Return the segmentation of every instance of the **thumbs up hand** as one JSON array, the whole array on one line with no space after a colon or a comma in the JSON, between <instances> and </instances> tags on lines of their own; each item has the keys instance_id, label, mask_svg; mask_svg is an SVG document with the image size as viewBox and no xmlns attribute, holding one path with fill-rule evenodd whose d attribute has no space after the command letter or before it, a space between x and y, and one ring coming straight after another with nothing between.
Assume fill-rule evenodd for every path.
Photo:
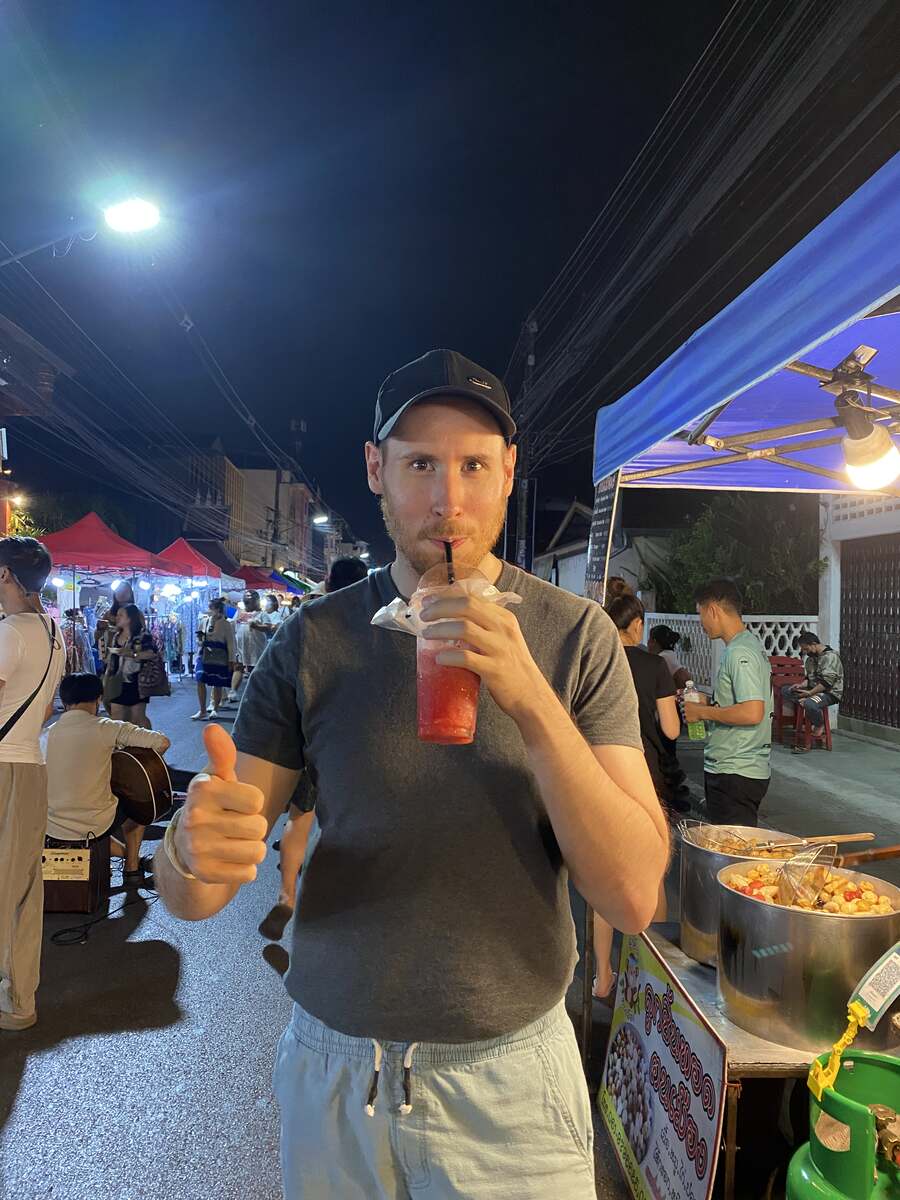
<instances>
[{"instance_id":1,"label":"thumbs up hand","mask_svg":"<svg viewBox=\"0 0 900 1200\"><path fill-rule=\"evenodd\" d=\"M231 736L219 726L209 724L204 731L204 740L209 760L208 771L195 777L190 784L182 815L175 833L175 848L180 862L198 879L207 883L242 884L256 878L257 866L265 857L268 825L264 814L264 795L258 787L238 782L235 771L237 750Z\"/></svg>"}]
</instances>

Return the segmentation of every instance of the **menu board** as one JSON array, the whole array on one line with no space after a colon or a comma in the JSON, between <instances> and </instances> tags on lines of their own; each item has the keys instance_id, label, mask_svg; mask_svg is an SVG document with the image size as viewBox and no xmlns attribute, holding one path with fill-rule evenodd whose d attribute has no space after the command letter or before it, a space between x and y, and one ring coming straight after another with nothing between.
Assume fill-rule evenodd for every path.
<instances>
[{"instance_id":1,"label":"menu board","mask_svg":"<svg viewBox=\"0 0 900 1200\"><path fill-rule=\"evenodd\" d=\"M589 538L588 555L585 577L585 595L600 603L604 603L606 578L614 529L619 489L619 472L617 471L603 479L596 485L592 520Z\"/></svg>"},{"instance_id":2,"label":"menu board","mask_svg":"<svg viewBox=\"0 0 900 1200\"><path fill-rule=\"evenodd\" d=\"M711 1196L722 1129L726 1083L726 1048L645 935L623 937L615 1007L598 1103L625 1179L635 1200L707 1200Z\"/></svg>"}]
</instances>

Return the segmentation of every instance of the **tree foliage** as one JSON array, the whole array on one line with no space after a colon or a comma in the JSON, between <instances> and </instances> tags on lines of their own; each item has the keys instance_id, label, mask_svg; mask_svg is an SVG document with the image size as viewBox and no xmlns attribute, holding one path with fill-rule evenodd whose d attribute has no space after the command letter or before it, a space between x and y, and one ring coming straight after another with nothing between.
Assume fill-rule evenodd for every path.
<instances>
[{"instance_id":1,"label":"tree foliage","mask_svg":"<svg viewBox=\"0 0 900 1200\"><path fill-rule=\"evenodd\" d=\"M27 515L33 525L45 533L52 533L68 527L92 511L96 512L115 532L129 540L134 540L137 527L136 517L126 506L101 493L45 492L34 495L29 501Z\"/></svg>"},{"instance_id":2,"label":"tree foliage","mask_svg":"<svg viewBox=\"0 0 900 1200\"><path fill-rule=\"evenodd\" d=\"M642 585L656 589L658 611L694 612L694 589L713 577L733 578L743 590L746 612L767 613L813 613L818 611L818 581L828 562L820 557L817 496L730 492L717 494L688 527L675 533L666 567L649 569Z\"/></svg>"}]
</instances>

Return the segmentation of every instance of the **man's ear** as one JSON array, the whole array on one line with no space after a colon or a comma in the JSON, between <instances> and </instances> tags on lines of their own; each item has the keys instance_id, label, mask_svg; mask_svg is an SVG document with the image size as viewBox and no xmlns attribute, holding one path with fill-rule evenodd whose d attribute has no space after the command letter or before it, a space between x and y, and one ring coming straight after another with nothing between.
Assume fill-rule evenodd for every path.
<instances>
[{"instance_id":1,"label":"man's ear","mask_svg":"<svg viewBox=\"0 0 900 1200\"><path fill-rule=\"evenodd\" d=\"M517 459L517 445L509 445L504 452L504 473L505 477L504 490L505 497L509 498L513 490L515 479L515 470Z\"/></svg>"},{"instance_id":2,"label":"man's ear","mask_svg":"<svg viewBox=\"0 0 900 1200\"><path fill-rule=\"evenodd\" d=\"M384 491L383 479L384 461L384 454L383 449L372 442L366 442L365 447L365 457L367 472L367 480L370 491L376 495L383 495Z\"/></svg>"}]
</instances>

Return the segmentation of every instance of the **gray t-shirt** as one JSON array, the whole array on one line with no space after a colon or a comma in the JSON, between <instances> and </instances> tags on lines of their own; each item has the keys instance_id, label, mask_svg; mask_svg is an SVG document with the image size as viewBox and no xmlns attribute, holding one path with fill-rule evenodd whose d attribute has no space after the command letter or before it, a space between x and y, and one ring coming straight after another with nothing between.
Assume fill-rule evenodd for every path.
<instances>
[{"instance_id":1,"label":"gray t-shirt","mask_svg":"<svg viewBox=\"0 0 900 1200\"><path fill-rule=\"evenodd\" d=\"M388 568L359 583L303 606L279 629L250 678L235 726L234 740L241 751L292 769L306 768L315 793L320 835L302 878L286 989L302 1007L341 1033L393 1041L459 1042L497 1037L527 1025L558 1003L572 977L576 954L565 867L517 727L482 689L475 744L450 747L419 742L416 715L416 638L370 625L373 614L398 595ZM505 565L497 587L524 597L515 612L533 656L589 743L641 747L634 686L616 631L601 607Z\"/></svg>"}]
</instances>

